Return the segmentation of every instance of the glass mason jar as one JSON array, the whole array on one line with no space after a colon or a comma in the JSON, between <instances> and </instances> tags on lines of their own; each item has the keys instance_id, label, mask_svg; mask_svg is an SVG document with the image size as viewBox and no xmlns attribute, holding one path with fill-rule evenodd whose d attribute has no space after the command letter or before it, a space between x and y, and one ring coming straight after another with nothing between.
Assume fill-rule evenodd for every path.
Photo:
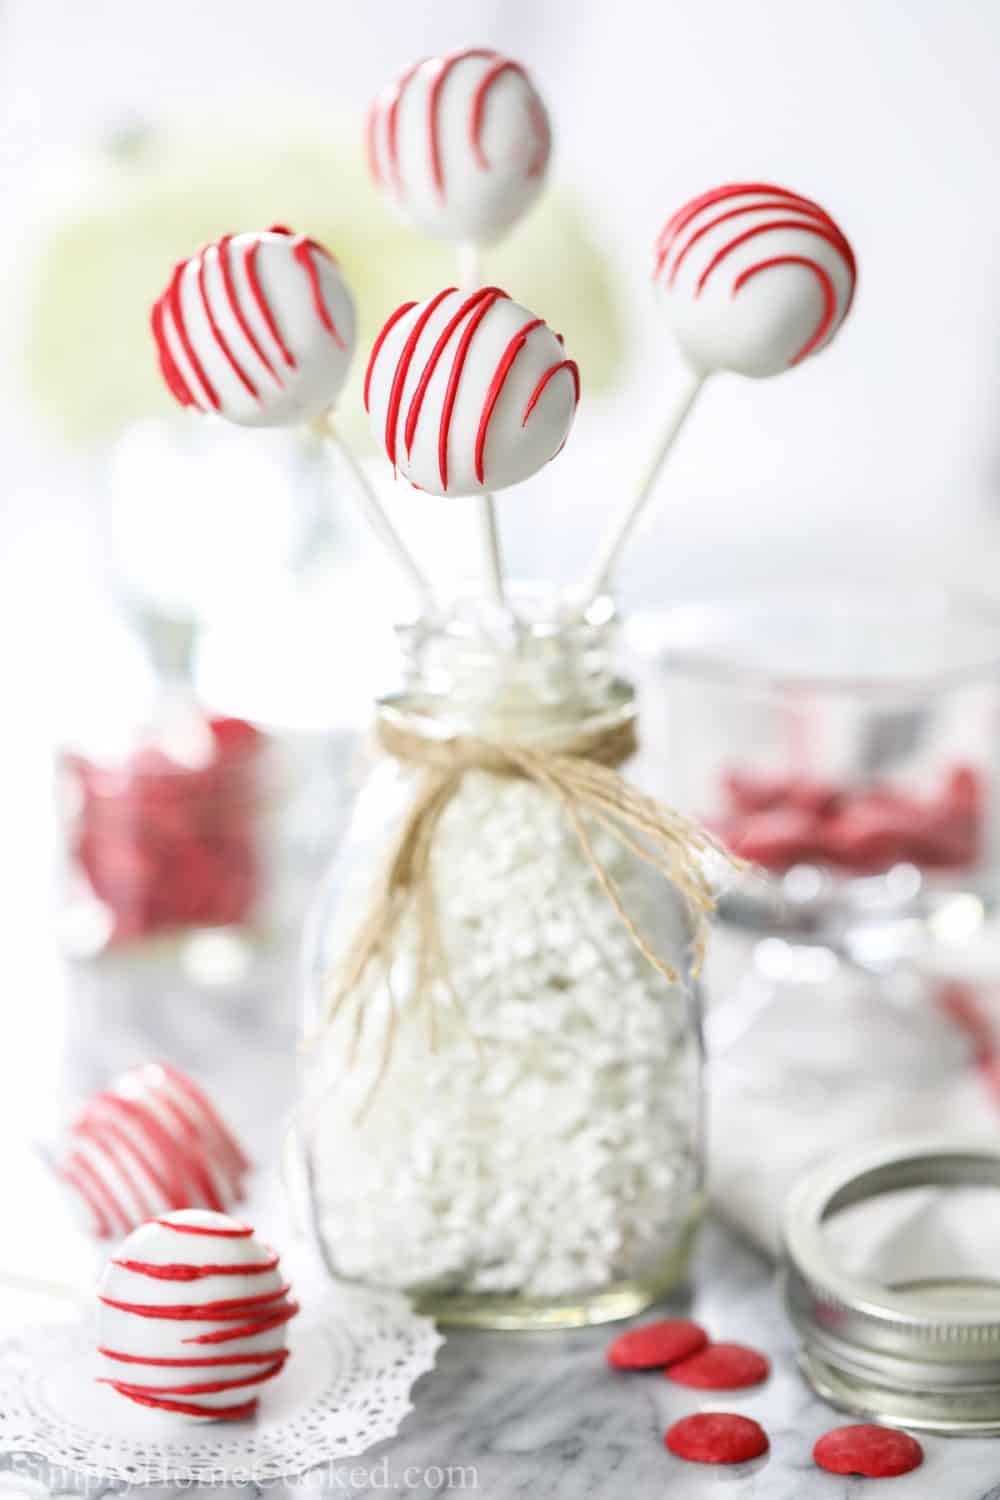
<instances>
[{"instance_id":1,"label":"glass mason jar","mask_svg":"<svg viewBox=\"0 0 1000 1500\"><path fill-rule=\"evenodd\" d=\"M391 934L343 984L352 951L386 885L387 861L400 873L399 830L441 792L434 756L461 742L545 753L592 744L594 760L619 767L634 744L635 694L611 669L614 622L606 600L574 622L541 595L520 591L515 625L460 610L443 622L404 629L405 687L377 704L379 737L395 747L376 762L361 793L348 838L323 887L306 935L304 1076L300 1131L313 1227L332 1275L405 1290L442 1320L496 1327L569 1326L629 1316L660 1297L683 1277L703 1200L702 1053L698 997L689 962L691 925L681 893L658 876L629 844L581 807L569 807L542 778L501 767L502 754L465 766L435 803L425 874L418 893L414 854L392 900L412 898ZM639 949L638 937L677 977L672 981ZM437 963L428 966L422 944L431 932Z\"/></svg>"}]
</instances>

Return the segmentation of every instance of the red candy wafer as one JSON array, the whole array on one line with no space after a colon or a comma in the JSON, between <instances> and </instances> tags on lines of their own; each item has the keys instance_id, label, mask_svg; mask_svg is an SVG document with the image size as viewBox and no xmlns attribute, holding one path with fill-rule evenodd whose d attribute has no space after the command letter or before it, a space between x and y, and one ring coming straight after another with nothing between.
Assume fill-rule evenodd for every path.
<instances>
[{"instance_id":1,"label":"red candy wafer","mask_svg":"<svg viewBox=\"0 0 1000 1500\"><path fill-rule=\"evenodd\" d=\"M676 1456L688 1461L709 1464L737 1464L760 1457L769 1450L769 1440L763 1428L754 1420L737 1414L711 1412L695 1414L682 1419L669 1429L664 1438L666 1448Z\"/></svg>"},{"instance_id":2,"label":"red candy wafer","mask_svg":"<svg viewBox=\"0 0 1000 1500\"><path fill-rule=\"evenodd\" d=\"M755 1350L739 1344L719 1342L709 1344L697 1353L673 1365L663 1372L667 1378L688 1387L703 1389L737 1389L755 1385L764 1381L770 1373L770 1364L766 1357Z\"/></svg>"},{"instance_id":3,"label":"red candy wafer","mask_svg":"<svg viewBox=\"0 0 1000 1500\"><path fill-rule=\"evenodd\" d=\"M829 1472L841 1475L858 1475L871 1478L894 1477L910 1472L922 1464L924 1455L921 1445L907 1433L873 1424L854 1424L833 1429L818 1440L813 1449L815 1463Z\"/></svg>"},{"instance_id":4,"label":"red candy wafer","mask_svg":"<svg viewBox=\"0 0 1000 1500\"><path fill-rule=\"evenodd\" d=\"M627 1331L614 1340L607 1352L607 1363L614 1368L624 1370L643 1370L661 1368L687 1358L707 1346L709 1337L698 1324L686 1319L670 1319L657 1322Z\"/></svg>"}]
</instances>

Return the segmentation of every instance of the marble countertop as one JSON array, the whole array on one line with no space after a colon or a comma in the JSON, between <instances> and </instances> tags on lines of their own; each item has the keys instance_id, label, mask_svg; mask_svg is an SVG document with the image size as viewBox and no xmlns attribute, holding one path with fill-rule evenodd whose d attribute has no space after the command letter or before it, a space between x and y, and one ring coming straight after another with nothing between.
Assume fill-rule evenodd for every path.
<instances>
[{"instance_id":1,"label":"marble countertop","mask_svg":"<svg viewBox=\"0 0 1000 1500\"><path fill-rule=\"evenodd\" d=\"M635 1500L667 1494L674 1500L856 1500L872 1482L837 1478L814 1469L810 1453L817 1436L844 1420L813 1397L796 1371L794 1335L781 1306L770 1262L720 1225L710 1220L697 1247L690 1294L669 1304L671 1313L691 1313L717 1337L749 1343L770 1354L773 1376L759 1389L713 1399L673 1386L658 1375L613 1373L605 1366L604 1348L621 1326L531 1335L450 1331L435 1368L414 1387L413 1407L396 1436L324 1478L312 1475L306 1484L346 1498L390 1492L410 1500L461 1491L501 1500ZM265 1159L291 1095L294 1066L294 1032L287 1018L277 1029L267 996L283 996L281 965L261 973L257 996L242 985L236 998L159 994L150 982L95 983L79 974L63 1008L41 1011L33 1028L29 1009L1 1064L8 1137L31 1116L35 1139L46 1129L36 1115L41 1101L88 1092L137 1056L165 1054L197 1072L245 1138L258 1162ZM926 1439L923 1469L890 1483L895 1500L1000 1500L1000 1441ZM696 1409L744 1412L762 1422L772 1441L769 1455L749 1465L715 1469L683 1462L665 1451L662 1437L672 1421ZM84 1493L92 1500L114 1490L9 1458L0 1460L0 1498ZM5 1262L44 1275L64 1268L65 1248L39 1230L35 1215L19 1215L4 1224ZM5 1177L13 1201L39 1201L37 1162L26 1164L23 1183L5 1158ZM240 1033L240 1068L232 1068L233 1029ZM174 1490L157 1488L155 1500L173 1500ZM0 1296L0 1328L8 1321Z\"/></svg>"},{"instance_id":2,"label":"marble countertop","mask_svg":"<svg viewBox=\"0 0 1000 1500\"><path fill-rule=\"evenodd\" d=\"M462 1492L502 1500L642 1500L664 1493L677 1500L859 1500L873 1482L838 1478L816 1470L809 1455L816 1438L843 1419L811 1395L795 1369L795 1339L779 1302L771 1265L716 1224L708 1223L700 1243L690 1296L670 1303L669 1312L691 1312L718 1336L747 1341L771 1354L773 1375L760 1389L713 1399L672 1386L658 1375L611 1373L603 1361L606 1344L621 1325L562 1333L512 1334L452 1330L434 1368L414 1387L414 1407L396 1436L321 1477L309 1476L300 1485L267 1485L267 1493L315 1489L353 1499L388 1493L414 1500ZM893 1500L1000 1500L1000 1441L923 1439L927 1459L920 1470L892 1481ZM715 1469L678 1460L663 1449L663 1433L675 1419L697 1409L737 1410L759 1420L772 1439L768 1456L746 1465ZM77 1483L64 1473L54 1476L34 1462L0 1460L0 1498L84 1493L94 1500L124 1487ZM192 1489L156 1488L155 1500L178 1500Z\"/></svg>"}]
</instances>

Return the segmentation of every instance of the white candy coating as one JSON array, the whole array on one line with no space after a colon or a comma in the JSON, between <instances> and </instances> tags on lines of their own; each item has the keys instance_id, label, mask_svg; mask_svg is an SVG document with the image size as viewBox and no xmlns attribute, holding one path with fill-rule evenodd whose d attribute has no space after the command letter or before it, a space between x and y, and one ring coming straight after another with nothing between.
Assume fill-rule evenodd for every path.
<instances>
[{"instance_id":1,"label":"white candy coating","mask_svg":"<svg viewBox=\"0 0 1000 1500\"><path fill-rule=\"evenodd\" d=\"M777 374L829 345L850 308L857 274L852 249L839 227L819 205L788 190L763 184L730 184L695 197L668 221L657 240L655 278L672 329L691 368L705 374L728 369L757 379Z\"/></svg>"},{"instance_id":2,"label":"white candy coating","mask_svg":"<svg viewBox=\"0 0 1000 1500\"><path fill-rule=\"evenodd\" d=\"M91 1232L99 1238L118 1238L153 1216L186 1206L229 1209L242 1199L250 1162L205 1093L190 1078L168 1064L148 1063L123 1074L85 1106L70 1127L56 1161L56 1170L85 1214Z\"/></svg>"},{"instance_id":3,"label":"white candy coating","mask_svg":"<svg viewBox=\"0 0 1000 1500\"><path fill-rule=\"evenodd\" d=\"M570 431L579 396L579 374L556 335L538 318L494 287L466 294L451 288L424 302L404 306L389 318L373 347L365 383L365 399L373 432L397 470L415 486L435 494L468 495L498 491L532 475L558 454Z\"/></svg>"},{"instance_id":4,"label":"white candy coating","mask_svg":"<svg viewBox=\"0 0 1000 1500\"><path fill-rule=\"evenodd\" d=\"M455 242L486 244L495 241L529 210L542 188L550 152L551 132L546 108L522 65L489 49L472 48L414 63L380 94L369 111L367 130L368 161L373 177L402 215L429 235Z\"/></svg>"},{"instance_id":5,"label":"white candy coating","mask_svg":"<svg viewBox=\"0 0 1000 1500\"><path fill-rule=\"evenodd\" d=\"M287 1323L298 1309L288 1296L274 1252L257 1239L250 1228L225 1215L202 1210L185 1210L147 1221L126 1239L105 1269L99 1291L98 1343L103 1381L135 1403L207 1419L250 1414L261 1385L279 1373L286 1359Z\"/></svg>"},{"instance_id":6,"label":"white candy coating","mask_svg":"<svg viewBox=\"0 0 1000 1500\"><path fill-rule=\"evenodd\" d=\"M335 261L322 245L279 227L265 232L223 237L176 267L172 279L152 310L152 325L159 352L161 373L178 402L250 427L302 424L323 414L334 404L346 380L356 344L356 318L352 295Z\"/></svg>"}]
</instances>

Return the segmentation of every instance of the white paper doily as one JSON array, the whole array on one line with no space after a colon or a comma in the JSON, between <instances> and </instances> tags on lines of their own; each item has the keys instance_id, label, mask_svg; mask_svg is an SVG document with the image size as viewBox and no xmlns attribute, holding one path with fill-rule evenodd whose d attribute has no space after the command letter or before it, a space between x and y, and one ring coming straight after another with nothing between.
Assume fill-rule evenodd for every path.
<instances>
[{"instance_id":1,"label":"white paper doily","mask_svg":"<svg viewBox=\"0 0 1000 1500\"><path fill-rule=\"evenodd\" d=\"M262 1395L256 1418L239 1422L203 1422L140 1408L96 1381L97 1357L90 1323L27 1331L0 1344L0 1453L28 1453L85 1477L136 1484L242 1483L288 1478L324 1464L356 1456L394 1433L411 1406L410 1393L416 1379L432 1367L442 1340L430 1319L417 1315L401 1294L325 1288L312 1302L312 1317L304 1314L290 1325L289 1344L293 1354L281 1376Z\"/></svg>"}]
</instances>

